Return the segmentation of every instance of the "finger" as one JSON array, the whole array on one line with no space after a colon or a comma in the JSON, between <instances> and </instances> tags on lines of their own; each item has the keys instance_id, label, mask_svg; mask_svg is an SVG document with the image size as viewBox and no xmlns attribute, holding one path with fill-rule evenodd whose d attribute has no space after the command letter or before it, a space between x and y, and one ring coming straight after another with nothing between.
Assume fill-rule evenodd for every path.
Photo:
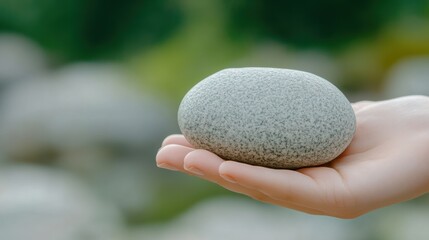
<instances>
[{"instance_id":1,"label":"finger","mask_svg":"<svg viewBox=\"0 0 429 240\"><path fill-rule=\"evenodd\" d=\"M220 185L229 190L239 193L258 198L262 199L266 198L259 192L254 190L250 190L237 184L229 182L222 178L219 174L219 169L220 165L225 161L213 153L205 150L195 150L186 155L184 161L184 169L204 179L215 183Z\"/></svg>"},{"instance_id":2,"label":"finger","mask_svg":"<svg viewBox=\"0 0 429 240\"><path fill-rule=\"evenodd\" d=\"M213 153L205 150L200 149L191 152L186 155L184 161L184 169L204 179L215 183L221 185L229 190L240 193L247 194L251 194L257 195L257 192L252 190L252 193L251 193L245 188L239 185L231 183L222 178L219 174L219 169L220 165L225 161Z\"/></svg>"},{"instance_id":3,"label":"finger","mask_svg":"<svg viewBox=\"0 0 429 240\"><path fill-rule=\"evenodd\" d=\"M162 147L163 147L170 144L175 144L184 146L189 147L193 147L185 138L183 135L179 134L174 134L165 138L163 142L162 143Z\"/></svg>"},{"instance_id":4,"label":"finger","mask_svg":"<svg viewBox=\"0 0 429 240\"><path fill-rule=\"evenodd\" d=\"M225 161L213 153L202 149L198 149L187 154L184 159L184 168L188 171L192 172L205 178L206 179L216 183L219 181L223 180L218 173L219 165Z\"/></svg>"},{"instance_id":5,"label":"finger","mask_svg":"<svg viewBox=\"0 0 429 240\"><path fill-rule=\"evenodd\" d=\"M225 161L219 168L220 175L226 180L239 184L248 188L257 190L266 194L273 198L285 201L291 204L301 205L317 209L321 201L321 193L318 184L310 177L299 172L291 170L284 170L272 169L244 164L231 161Z\"/></svg>"},{"instance_id":6,"label":"finger","mask_svg":"<svg viewBox=\"0 0 429 240\"><path fill-rule=\"evenodd\" d=\"M158 151L156 158L156 162L158 167L177 171L186 171L183 167L183 161L186 155L196 149L191 148L180 145L173 144L169 144Z\"/></svg>"},{"instance_id":7,"label":"finger","mask_svg":"<svg viewBox=\"0 0 429 240\"><path fill-rule=\"evenodd\" d=\"M204 179L215 183L231 191L242 194L246 195L256 200L267 203L281 206L312 214L324 214L320 211L315 209L304 207L300 205L290 203L280 200L271 198L271 197L257 190L251 189L241 185L234 183L229 182L219 175L219 168L225 161L216 155L208 151L202 150L196 150L191 152L185 157L184 162L184 169Z\"/></svg>"},{"instance_id":8,"label":"finger","mask_svg":"<svg viewBox=\"0 0 429 240\"><path fill-rule=\"evenodd\" d=\"M205 150L195 150L186 155L184 161L184 169L204 179L215 183L221 185L229 190L236 192L245 194L249 195L258 195L258 192L253 190L248 192L248 189L237 184L232 183L227 181L219 175L219 169L220 165L225 161L213 153Z\"/></svg>"}]
</instances>

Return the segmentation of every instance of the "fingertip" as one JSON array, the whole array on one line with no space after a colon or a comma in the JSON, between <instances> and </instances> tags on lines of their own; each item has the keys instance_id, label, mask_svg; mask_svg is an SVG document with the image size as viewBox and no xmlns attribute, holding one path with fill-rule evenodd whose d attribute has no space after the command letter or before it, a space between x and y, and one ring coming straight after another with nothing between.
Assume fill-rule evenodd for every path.
<instances>
[{"instance_id":1,"label":"fingertip","mask_svg":"<svg viewBox=\"0 0 429 240\"><path fill-rule=\"evenodd\" d=\"M195 161L199 160L198 159L198 153L199 149L192 151L186 154L183 160L183 165L184 169L189 171L194 168L193 166Z\"/></svg>"},{"instance_id":2,"label":"fingertip","mask_svg":"<svg viewBox=\"0 0 429 240\"><path fill-rule=\"evenodd\" d=\"M195 149L195 150L189 153L185 156L185 158L190 160L195 159L210 157L220 158L217 155L209 151L202 149Z\"/></svg>"},{"instance_id":3,"label":"fingertip","mask_svg":"<svg viewBox=\"0 0 429 240\"><path fill-rule=\"evenodd\" d=\"M171 166L178 169L181 169L183 164L183 158L190 152L194 150L195 149L187 147L180 145L174 144L170 144L161 148L158 152L156 156L156 162L157 166L165 168L164 166Z\"/></svg>"},{"instance_id":4,"label":"fingertip","mask_svg":"<svg viewBox=\"0 0 429 240\"><path fill-rule=\"evenodd\" d=\"M196 149L196 150L190 152L185 156L184 161L191 161L193 159L197 158L199 154L197 154L201 151L200 149Z\"/></svg>"},{"instance_id":5,"label":"fingertip","mask_svg":"<svg viewBox=\"0 0 429 240\"><path fill-rule=\"evenodd\" d=\"M158 151L158 154L163 152L170 151L171 151L171 149L176 147L181 145L175 144L168 144L164 146L161 146Z\"/></svg>"},{"instance_id":6,"label":"fingertip","mask_svg":"<svg viewBox=\"0 0 429 240\"><path fill-rule=\"evenodd\" d=\"M188 167L190 167L201 162L201 159L206 159L204 160L205 162L212 161L223 161L223 159L222 159L215 154L209 151L201 149L197 149L193 151L188 153L185 157L184 160L184 165Z\"/></svg>"},{"instance_id":7,"label":"fingertip","mask_svg":"<svg viewBox=\"0 0 429 240\"><path fill-rule=\"evenodd\" d=\"M225 161L220 165L219 170L220 174L224 174L233 173L237 171L243 170L244 168L251 167L257 167L248 164L229 160L230 161Z\"/></svg>"},{"instance_id":8,"label":"fingertip","mask_svg":"<svg viewBox=\"0 0 429 240\"><path fill-rule=\"evenodd\" d=\"M242 163L233 161L224 161L219 167L219 175L224 179L232 183L237 183L237 179L236 178L237 174L236 173L246 167L247 164Z\"/></svg>"},{"instance_id":9,"label":"fingertip","mask_svg":"<svg viewBox=\"0 0 429 240\"><path fill-rule=\"evenodd\" d=\"M225 161L220 165L219 169L219 173L221 174L226 173L228 173L229 169L234 166L236 162L232 161Z\"/></svg>"},{"instance_id":10,"label":"fingertip","mask_svg":"<svg viewBox=\"0 0 429 240\"><path fill-rule=\"evenodd\" d=\"M198 149L188 153L184 158L184 164L183 162L184 169L194 173L198 175L205 175L207 180L211 181L216 180L215 183L219 178L218 172L219 166L224 160L215 154L209 151L201 149Z\"/></svg>"},{"instance_id":11,"label":"fingertip","mask_svg":"<svg viewBox=\"0 0 429 240\"><path fill-rule=\"evenodd\" d=\"M163 141L160 147L168 146L166 145L175 144L189 147L193 147L192 146L186 139L182 134L174 134L167 136Z\"/></svg>"},{"instance_id":12,"label":"fingertip","mask_svg":"<svg viewBox=\"0 0 429 240\"><path fill-rule=\"evenodd\" d=\"M166 137L165 138L163 141L161 146L163 147L170 144L174 144L175 140L180 137L180 134L172 134Z\"/></svg>"},{"instance_id":13,"label":"fingertip","mask_svg":"<svg viewBox=\"0 0 429 240\"><path fill-rule=\"evenodd\" d=\"M156 160L157 165L161 163L162 159L166 158L165 157L166 152L165 147L167 146L162 146L158 151L155 158Z\"/></svg>"}]
</instances>

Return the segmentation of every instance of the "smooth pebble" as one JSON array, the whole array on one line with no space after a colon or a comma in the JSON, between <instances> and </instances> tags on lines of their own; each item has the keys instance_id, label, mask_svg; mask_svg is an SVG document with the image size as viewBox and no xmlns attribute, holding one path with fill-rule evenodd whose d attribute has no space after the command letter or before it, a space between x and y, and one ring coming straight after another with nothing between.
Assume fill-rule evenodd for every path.
<instances>
[{"instance_id":1,"label":"smooth pebble","mask_svg":"<svg viewBox=\"0 0 429 240\"><path fill-rule=\"evenodd\" d=\"M320 77L310 73L295 70L253 67L255 68L235 68L222 70L206 78L193 87L186 95L181 102L178 113L178 120L179 126L186 139L196 148L211 151L224 159L273 168L282 168L293 169L324 164L334 159L343 152L350 143L355 132L356 124L355 115L350 103L340 90L329 82Z\"/></svg>"}]
</instances>

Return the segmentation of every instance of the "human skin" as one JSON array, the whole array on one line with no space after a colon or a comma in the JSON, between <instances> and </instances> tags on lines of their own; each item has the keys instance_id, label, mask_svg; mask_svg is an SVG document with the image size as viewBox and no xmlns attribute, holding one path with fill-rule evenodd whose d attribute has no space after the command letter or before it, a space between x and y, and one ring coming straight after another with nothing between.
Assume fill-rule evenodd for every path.
<instances>
[{"instance_id":1,"label":"human skin","mask_svg":"<svg viewBox=\"0 0 429 240\"><path fill-rule=\"evenodd\" d=\"M412 199L429 192L429 97L423 96L408 96L389 100L374 102L365 101L352 104L356 116L357 126L355 136L346 150L338 157L329 163L316 167L301 168L297 170L273 169L225 160L206 150L196 149L181 135L171 135L164 140L156 158L157 165L162 168L179 171L213 182L229 190L246 195L259 201L281 206L312 214L333 216L340 218L354 218L373 210L396 203Z\"/></svg>"}]
</instances>

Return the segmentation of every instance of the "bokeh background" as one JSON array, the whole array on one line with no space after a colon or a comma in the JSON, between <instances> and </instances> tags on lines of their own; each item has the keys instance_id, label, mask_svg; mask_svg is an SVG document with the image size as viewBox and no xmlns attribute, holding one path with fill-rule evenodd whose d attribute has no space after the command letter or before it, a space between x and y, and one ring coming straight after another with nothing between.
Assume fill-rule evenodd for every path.
<instances>
[{"instance_id":1,"label":"bokeh background","mask_svg":"<svg viewBox=\"0 0 429 240\"><path fill-rule=\"evenodd\" d=\"M176 111L182 97L198 80L226 67L261 66L298 69L311 72L326 78L340 88L352 102L362 100L377 100L412 94L429 94L429 0L364 0L358 1L320 0L255 0L251 1L203 0L90 0L0 0L0 239L71 240L136 240L145 239L174 240L339 239L429 239L429 199L425 197L379 210L354 220L343 220L327 217L313 216L256 202L195 178L155 168L155 155L165 135L179 132L176 121Z\"/></svg>"}]
</instances>

